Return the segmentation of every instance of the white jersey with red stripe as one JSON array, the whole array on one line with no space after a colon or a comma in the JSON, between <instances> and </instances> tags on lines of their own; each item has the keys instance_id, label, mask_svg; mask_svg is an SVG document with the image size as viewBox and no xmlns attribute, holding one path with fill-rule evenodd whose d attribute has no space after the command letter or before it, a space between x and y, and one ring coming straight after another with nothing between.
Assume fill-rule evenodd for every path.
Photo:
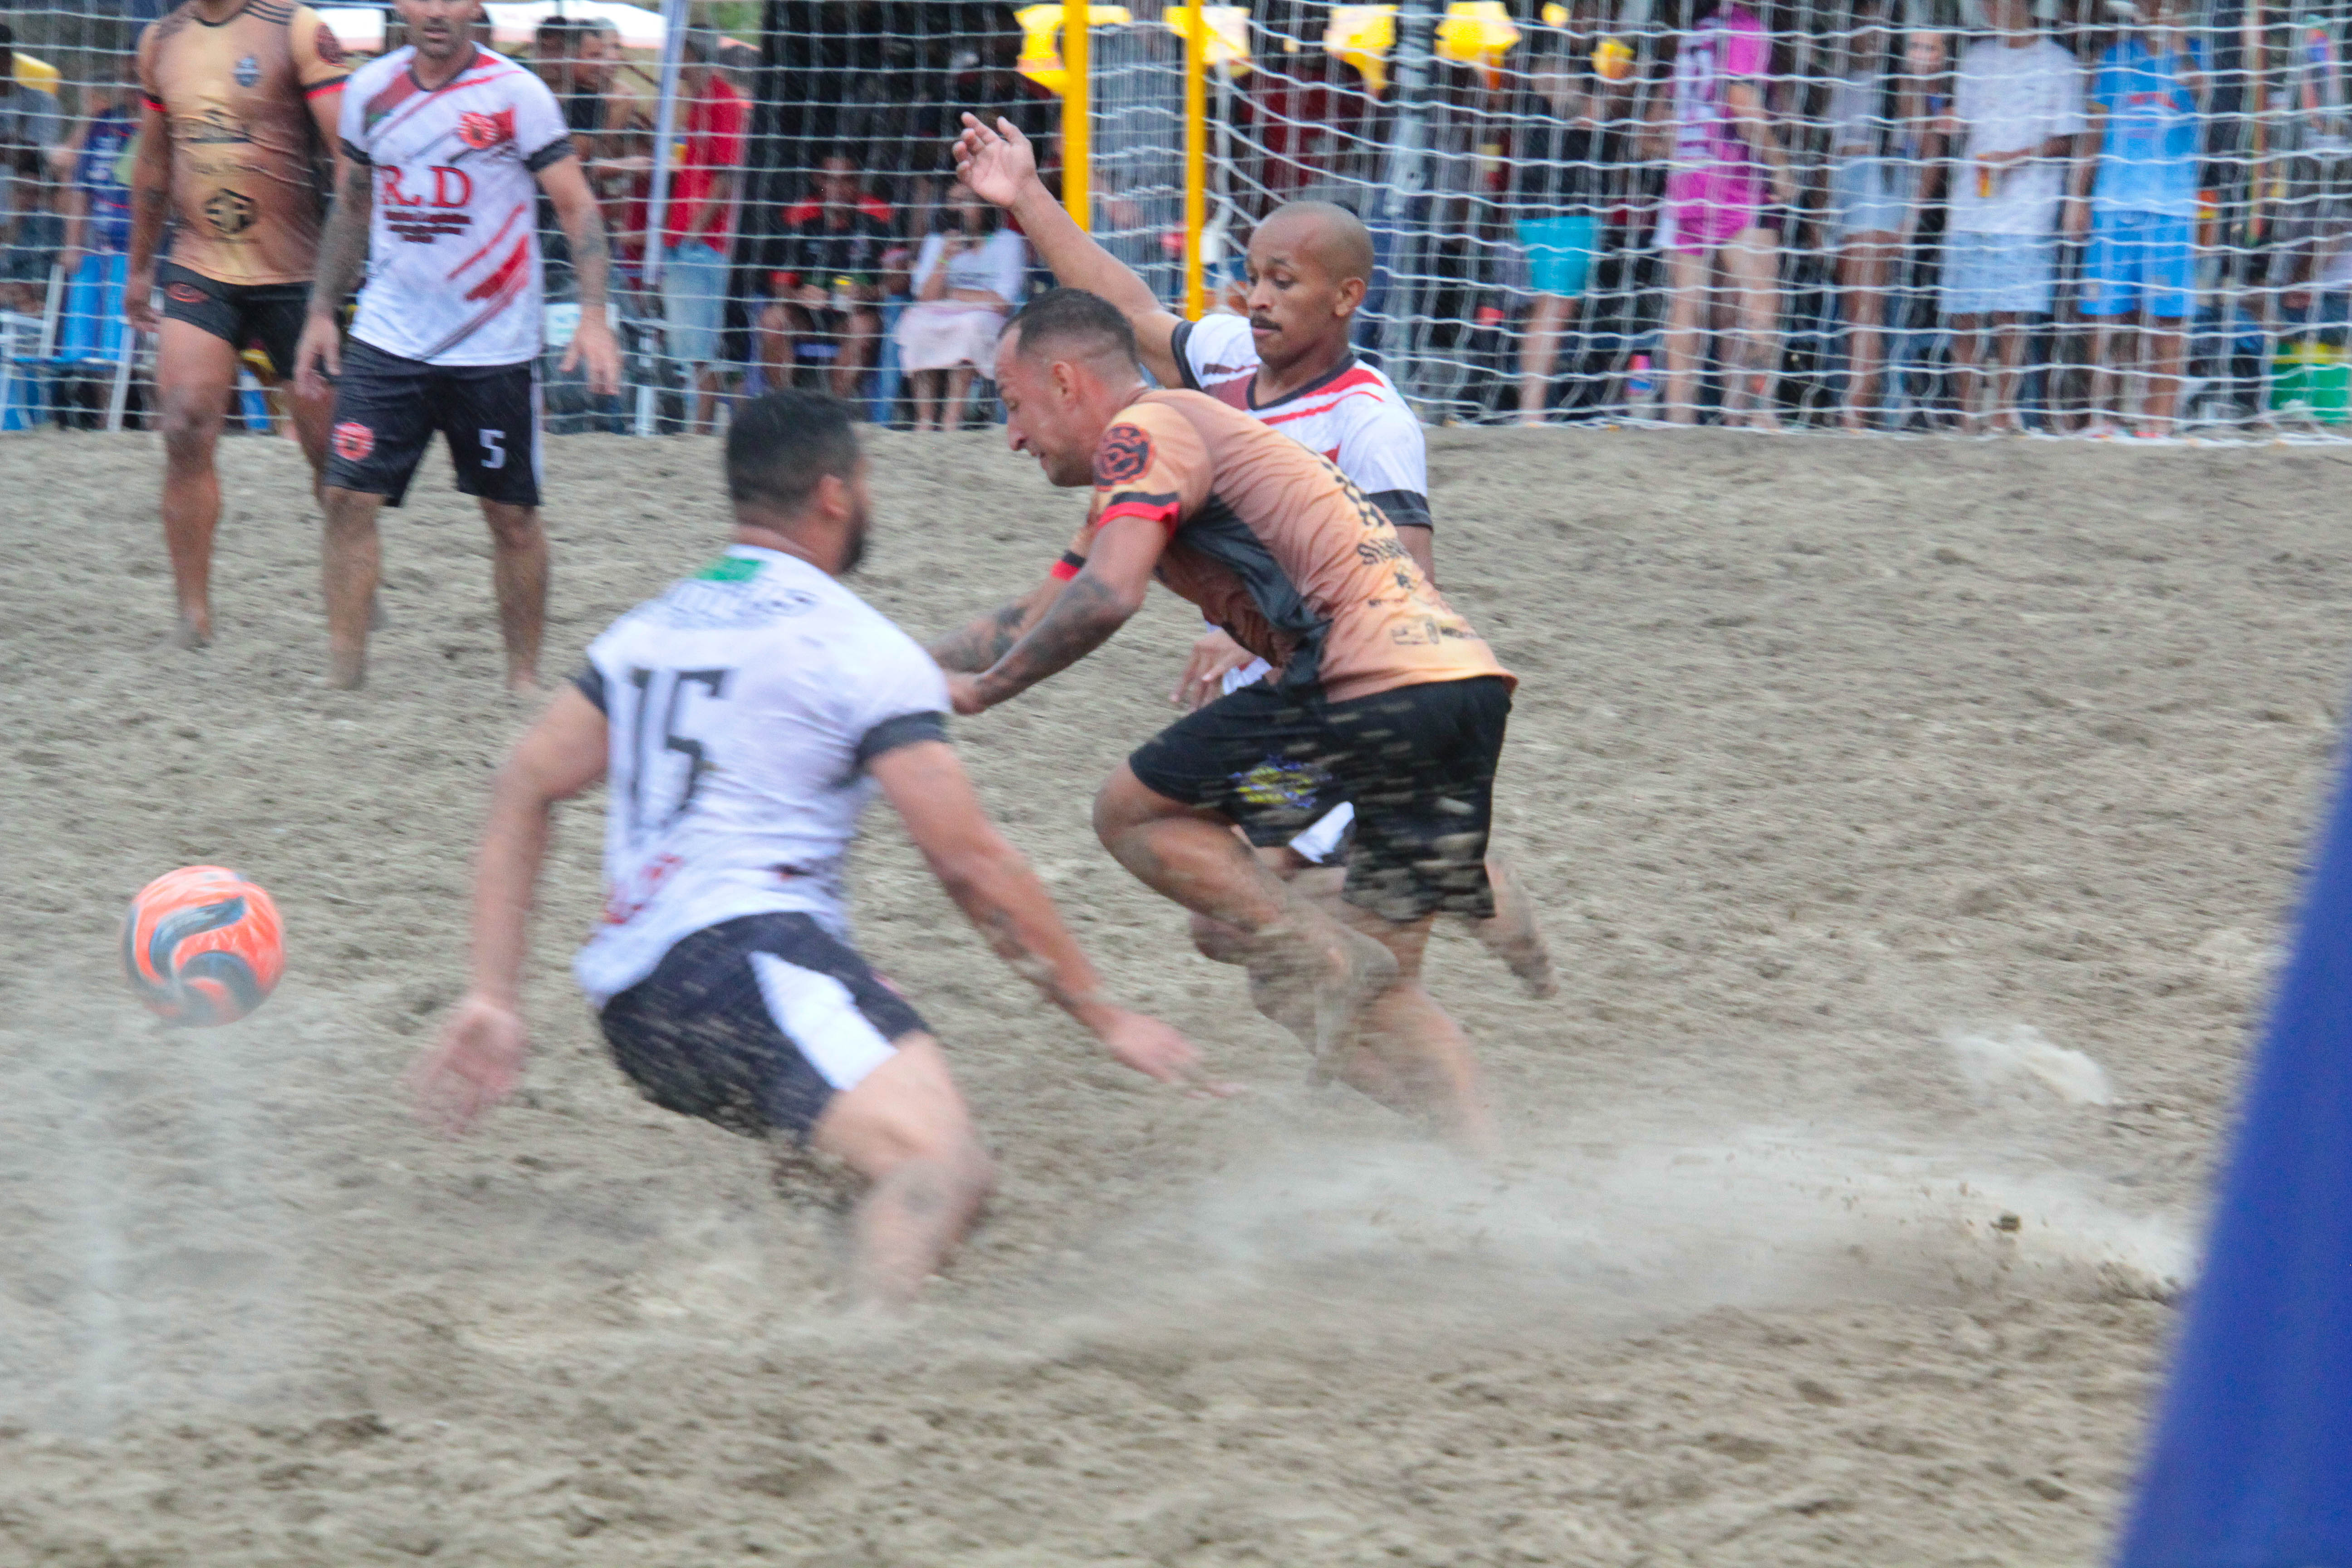
<instances>
[{"instance_id":1,"label":"white jersey with red stripe","mask_svg":"<svg viewBox=\"0 0 2352 1568\"><path fill-rule=\"evenodd\" d=\"M1326 457L1399 526L1430 526L1425 437L1422 425L1393 384L1379 369L1351 359L1328 375L1274 402L1261 405L1251 400L1260 360L1245 317L1216 313L1176 327L1171 345L1188 386L1242 410Z\"/></svg>"},{"instance_id":2,"label":"white jersey with red stripe","mask_svg":"<svg viewBox=\"0 0 2352 1568\"><path fill-rule=\"evenodd\" d=\"M363 67L351 77L342 99L340 133L345 153L374 170L370 261L352 335L388 353L440 365L511 365L536 358L544 342L541 268L536 231L536 173L574 151L562 111L551 90L533 74L504 57L478 48L467 67L437 90L423 88L413 72L414 47L404 47Z\"/></svg>"}]
</instances>

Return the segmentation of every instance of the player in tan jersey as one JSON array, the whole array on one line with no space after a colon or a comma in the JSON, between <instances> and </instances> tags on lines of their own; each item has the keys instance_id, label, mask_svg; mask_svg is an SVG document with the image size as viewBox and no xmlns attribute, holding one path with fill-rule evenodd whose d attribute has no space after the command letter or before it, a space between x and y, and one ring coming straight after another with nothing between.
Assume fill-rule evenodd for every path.
<instances>
[{"instance_id":1,"label":"player in tan jersey","mask_svg":"<svg viewBox=\"0 0 2352 1568\"><path fill-rule=\"evenodd\" d=\"M1245 414L1197 392L1146 390L1130 326L1110 304L1085 290L1056 289L1034 300L1007 323L995 366L1013 448L1034 453L1055 485L1095 487L1093 505L1076 542L1037 590L931 649L950 677L957 711L972 714L1007 700L1098 647L1137 611L1155 577L1278 668L1275 677L1202 707L1136 751L1097 796L1094 822L1104 844L1125 867L1164 895L1240 932L1258 1005L1309 1040L1318 1065L1386 1102L1428 1115L1466 1144L1484 1146L1488 1130L1467 1042L1419 983L1422 955L1434 914L1493 915L1485 857L1494 779L1515 681L1410 559L1389 520L1327 460ZM1263 868L1232 829L1244 824L1296 832L1315 809L1315 780L1331 780L1358 810L1339 921ZM1297 823L1278 821L1285 794L1299 796Z\"/></svg>"},{"instance_id":2,"label":"player in tan jersey","mask_svg":"<svg viewBox=\"0 0 2352 1568\"><path fill-rule=\"evenodd\" d=\"M140 331L158 333L157 388L166 458L162 514L179 599L179 646L202 647L211 636L209 566L221 501L214 453L242 351L256 347L267 354L280 382L290 382L324 216L315 165L335 144L341 84L348 73L341 46L314 10L278 0L187 0L142 35L138 66L145 109L133 178L133 226L125 296L125 316ZM289 389L294 424L316 479L324 465L331 398L305 398ZM167 218L175 216L170 261L156 262ZM164 297L160 312L152 299L159 281Z\"/></svg>"}]
</instances>

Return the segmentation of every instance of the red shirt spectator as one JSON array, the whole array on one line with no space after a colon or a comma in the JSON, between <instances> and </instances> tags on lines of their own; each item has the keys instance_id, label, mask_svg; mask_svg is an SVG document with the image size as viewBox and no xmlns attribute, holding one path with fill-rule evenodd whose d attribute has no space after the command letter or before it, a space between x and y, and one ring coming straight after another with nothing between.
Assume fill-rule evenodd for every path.
<instances>
[{"instance_id":1,"label":"red shirt spectator","mask_svg":"<svg viewBox=\"0 0 2352 1568\"><path fill-rule=\"evenodd\" d=\"M732 247L734 172L743 162L750 106L744 97L708 64L688 59L680 66L681 121L673 162L665 233L666 244L675 247L692 237L723 253Z\"/></svg>"}]
</instances>

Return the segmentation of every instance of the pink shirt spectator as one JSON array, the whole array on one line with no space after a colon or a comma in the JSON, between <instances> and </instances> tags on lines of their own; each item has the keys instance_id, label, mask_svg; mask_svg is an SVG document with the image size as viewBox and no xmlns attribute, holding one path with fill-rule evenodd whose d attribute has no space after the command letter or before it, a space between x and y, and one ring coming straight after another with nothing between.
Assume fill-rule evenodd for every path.
<instances>
[{"instance_id":1,"label":"pink shirt spectator","mask_svg":"<svg viewBox=\"0 0 2352 1568\"><path fill-rule=\"evenodd\" d=\"M1770 41L1759 17L1740 5L1727 3L1685 36L1674 65L1675 162L1666 188L1671 248L1688 252L1723 245L1752 224L1766 197L1767 179L1761 159L1740 134L1728 99L1731 87L1743 82L1760 84L1769 64Z\"/></svg>"}]
</instances>

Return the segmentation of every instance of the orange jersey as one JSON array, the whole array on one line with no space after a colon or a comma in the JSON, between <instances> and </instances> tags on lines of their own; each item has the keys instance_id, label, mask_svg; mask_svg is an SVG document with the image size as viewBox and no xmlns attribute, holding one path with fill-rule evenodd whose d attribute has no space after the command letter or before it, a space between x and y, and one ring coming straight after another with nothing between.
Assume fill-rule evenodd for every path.
<instances>
[{"instance_id":1,"label":"orange jersey","mask_svg":"<svg viewBox=\"0 0 2352 1568\"><path fill-rule=\"evenodd\" d=\"M313 276L324 212L314 165L322 150L310 100L335 93L348 73L341 47L314 10L273 0L252 0L226 21L208 23L185 3L144 30L139 51L139 76L147 107L165 117L173 147L171 186L177 221L172 260L216 281L238 286L307 283Z\"/></svg>"},{"instance_id":2,"label":"orange jersey","mask_svg":"<svg viewBox=\"0 0 2352 1568\"><path fill-rule=\"evenodd\" d=\"M1099 528L1115 517L1146 516L1170 531L1156 575L1250 650L1277 666L1284 689L1318 687L1330 700L1342 701L1407 686L1508 675L1465 619L1449 606L1404 551L1389 520L1331 462L1253 416L1199 392L1149 392L1127 407L1107 431L1095 458L1096 491L1087 523L1055 574L1076 576Z\"/></svg>"}]
</instances>

